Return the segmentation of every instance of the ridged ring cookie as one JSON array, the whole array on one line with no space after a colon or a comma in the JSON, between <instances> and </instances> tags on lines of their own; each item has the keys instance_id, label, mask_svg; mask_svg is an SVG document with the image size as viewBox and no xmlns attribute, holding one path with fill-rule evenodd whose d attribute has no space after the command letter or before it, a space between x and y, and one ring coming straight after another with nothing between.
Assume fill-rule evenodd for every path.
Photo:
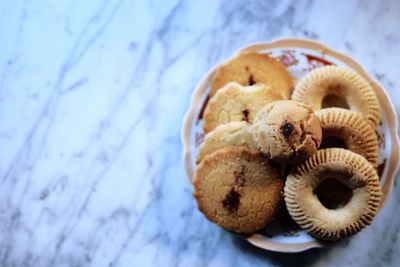
<instances>
[{"instance_id":1,"label":"ridged ring cookie","mask_svg":"<svg viewBox=\"0 0 400 267\"><path fill-rule=\"evenodd\" d=\"M195 174L194 185L194 195L197 201L199 210L211 221L228 230L243 234L249 234L264 228L265 225L271 221L280 207L283 201L283 196L282 192L284 184L284 179L281 175L277 166L273 164L259 152L243 147L228 147L219 150L205 157L203 161L199 164Z\"/></svg>"},{"instance_id":2,"label":"ridged ring cookie","mask_svg":"<svg viewBox=\"0 0 400 267\"><path fill-rule=\"evenodd\" d=\"M309 104L314 111L320 110L324 105L324 101L331 102L330 107L344 107L356 112L360 113L375 127L380 123L380 109L377 97L373 89L368 82L356 73L350 70L335 66L325 66L314 70L309 73L298 82L293 92L292 99Z\"/></svg>"},{"instance_id":3,"label":"ridged ring cookie","mask_svg":"<svg viewBox=\"0 0 400 267\"><path fill-rule=\"evenodd\" d=\"M316 114L319 119L322 129L322 141L321 148L337 147L341 147L352 151L363 156L376 168L377 164L379 153L379 148L377 136L374 129L372 127L361 114L347 110L338 108L328 108L318 111Z\"/></svg>"},{"instance_id":4,"label":"ridged ring cookie","mask_svg":"<svg viewBox=\"0 0 400 267\"><path fill-rule=\"evenodd\" d=\"M350 151L339 148L332 148L320 150L309 159L291 172L287 178L284 190L284 194L286 205L291 216L300 226L311 234L319 238L329 240L338 240L347 236L353 235L371 223L379 208L381 196L381 190L378 176L372 165L363 157ZM320 184L329 179L341 182L350 189L352 194L348 202L344 206L333 209L329 209L322 204L316 194L316 189Z\"/></svg>"}]
</instances>

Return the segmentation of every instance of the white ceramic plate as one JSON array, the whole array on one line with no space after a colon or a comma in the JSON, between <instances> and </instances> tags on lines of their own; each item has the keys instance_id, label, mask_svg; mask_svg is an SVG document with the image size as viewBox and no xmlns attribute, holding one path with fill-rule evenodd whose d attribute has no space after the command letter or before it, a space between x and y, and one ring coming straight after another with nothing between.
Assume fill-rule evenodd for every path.
<instances>
[{"instance_id":1,"label":"white ceramic plate","mask_svg":"<svg viewBox=\"0 0 400 267\"><path fill-rule=\"evenodd\" d=\"M384 89L377 81L371 78L361 66L348 56L334 51L315 41L291 38L293 39L281 39L266 43L260 43L249 45L238 51L235 55L244 51L256 51L260 53L266 53L277 58L288 67L288 71L294 76L300 78L313 69L322 66L332 64L352 69L369 81L378 96L382 113L382 122L377 129L379 139L380 149L378 172L380 176L383 194L381 206L382 207L393 186L394 177L399 166L399 140L397 134L397 119L394 107ZM193 93L190 106L184 119L182 130L182 138L186 171L191 183L194 175L195 162L198 152L198 146L203 141L204 135L202 128L202 113L206 104L210 87L210 80L219 64L208 72L198 85ZM305 231L300 229L283 215L273 223L267 226L265 230L246 238L254 245L267 250L285 252L300 252L311 248L325 246L323 242L309 235Z\"/></svg>"}]
</instances>

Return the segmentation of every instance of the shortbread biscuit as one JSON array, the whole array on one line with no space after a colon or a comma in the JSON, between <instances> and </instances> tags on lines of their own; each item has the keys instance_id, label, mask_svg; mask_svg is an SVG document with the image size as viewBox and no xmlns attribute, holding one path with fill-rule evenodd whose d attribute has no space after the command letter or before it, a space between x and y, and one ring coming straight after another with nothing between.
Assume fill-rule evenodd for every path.
<instances>
[{"instance_id":1,"label":"shortbread biscuit","mask_svg":"<svg viewBox=\"0 0 400 267\"><path fill-rule=\"evenodd\" d=\"M282 99L281 95L273 91L271 87L262 84L258 84L251 86L244 87L237 83L228 83L225 87L218 91L216 95L210 99L204 112L203 120L203 128L206 133L212 130L219 125L235 121L244 121L252 123L255 115L262 107L271 102Z\"/></svg>"},{"instance_id":2,"label":"shortbread biscuit","mask_svg":"<svg viewBox=\"0 0 400 267\"><path fill-rule=\"evenodd\" d=\"M284 179L280 174L278 167L273 164L259 152L243 147L226 147L206 156L202 162L198 165L195 175L194 182L194 196L197 201L199 210L211 221L230 231L243 234L249 234L262 229L265 225L271 221L281 205L283 200L282 192L284 184Z\"/></svg>"},{"instance_id":3,"label":"shortbread biscuit","mask_svg":"<svg viewBox=\"0 0 400 267\"><path fill-rule=\"evenodd\" d=\"M212 131L205 135L204 142L200 145L197 159L197 163L199 163L203 160L204 156L225 147L232 146L243 146L247 147L251 149L257 149L257 145L254 141L252 134L252 125L244 121L239 122L231 122L226 124L222 124L218 126Z\"/></svg>"},{"instance_id":4,"label":"shortbread biscuit","mask_svg":"<svg viewBox=\"0 0 400 267\"><path fill-rule=\"evenodd\" d=\"M269 85L277 92L283 95L284 99L289 99L293 88L293 80L287 70L286 66L281 63L276 59L265 54L261 54L253 52L246 52L238 55L218 68L212 79L211 86L212 86L210 95L214 96L218 90L230 82L236 82L244 86L252 85L261 83L264 84Z\"/></svg>"}]
</instances>

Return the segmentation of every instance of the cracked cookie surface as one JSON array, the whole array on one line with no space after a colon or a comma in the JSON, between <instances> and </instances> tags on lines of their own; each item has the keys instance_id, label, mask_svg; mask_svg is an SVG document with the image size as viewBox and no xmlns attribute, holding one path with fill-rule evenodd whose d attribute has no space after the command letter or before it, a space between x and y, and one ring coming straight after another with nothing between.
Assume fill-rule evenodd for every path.
<instances>
[{"instance_id":1,"label":"cracked cookie surface","mask_svg":"<svg viewBox=\"0 0 400 267\"><path fill-rule=\"evenodd\" d=\"M282 98L281 94L274 92L270 86L259 84L244 87L237 83L233 82L234 83L229 83L223 88L219 90L215 96L210 99L204 112L203 128L206 133L211 131L219 125L235 121L244 121L252 123L255 116L258 111L267 104L277 100L281 100Z\"/></svg>"},{"instance_id":2,"label":"cracked cookie surface","mask_svg":"<svg viewBox=\"0 0 400 267\"><path fill-rule=\"evenodd\" d=\"M239 122L231 122L226 124L222 124L218 126L212 131L205 135L204 142L200 145L197 159L196 163L200 163L206 155L228 146L243 146L247 147L251 149L257 149L257 146L253 138L252 133L252 125L244 121Z\"/></svg>"},{"instance_id":3,"label":"cracked cookie surface","mask_svg":"<svg viewBox=\"0 0 400 267\"><path fill-rule=\"evenodd\" d=\"M290 98L293 87L293 79L288 72L286 66L281 63L276 59L271 57L266 54L261 54L253 52L245 52L238 55L218 68L212 79L211 86L212 86L210 95L214 96L218 90L228 83L231 82L236 82L244 86L250 86L256 84L263 84L270 85L275 91L280 93L286 99Z\"/></svg>"},{"instance_id":4,"label":"cracked cookie surface","mask_svg":"<svg viewBox=\"0 0 400 267\"><path fill-rule=\"evenodd\" d=\"M287 163L291 164L306 160L309 157L316 152L321 142L322 130L318 119L311 109L311 108L304 104L296 101L286 100L282 100L271 103L260 110L254 119L253 136L261 151L273 160L282 163Z\"/></svg>"},{"instance_id":5,"label":"cracked cookie surface","mask_svg":"<svg viewBox=\"0 0 400 267\"><path fill-rule=\"evenodd\" d=\"M282 203L283 199L282 191L284 184L284 179L281 175L278 167L262 155L260 152L243 147L226 147L206 156L203 161L199 164L195 174L194 183L194 196L197 201L199 210L211 221L230 231L243 234L249 234L258 231L271 221Z\"/></svg>"}]
</instances>

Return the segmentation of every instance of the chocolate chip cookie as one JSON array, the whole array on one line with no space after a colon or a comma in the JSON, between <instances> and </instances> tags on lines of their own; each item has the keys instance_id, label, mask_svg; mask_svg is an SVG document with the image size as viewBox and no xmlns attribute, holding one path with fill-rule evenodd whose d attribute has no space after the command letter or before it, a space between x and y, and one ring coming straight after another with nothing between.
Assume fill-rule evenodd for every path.
<instances>
[{"instance_id":1,"label":"chocolate chip cookie","mask_svg":"<svg viewBox=\"0 0 400 267\"><path fill-rule=\"evenodd\" d=\"M260 152L243 147L226 147L206 156L202 162L198 165L195 175L194 182L194 196L197 201L199 210L211 221L230 231L243 234L249 234L262 229L265 225L271 221L278 210L283 200L283 196L282 192L284 184L284 180L277 166L263 156Z\"/></svg>"},{"instance_id":2,"label":"chocolate chip cookie","mask_svg":"<svg viewBox=\"0 0 400 267\"><path fill-rule=\"evenodd\" d=\"M235 121L244 121L252 123L255 115L261 108L267 104L277 100L281 100L282 98L281 94L274 92L271 87L263 84L258 84L250 86L243 86L237 83L234 82L226 84L221 90L219 90L215 96L211 98L204 112L203 128L206 133L212 130L219 125L222 124Z\"/></svg>"},{"instance_id":3,"label":"chocolate chip cookie","mask_svg":"<svg viewBox=\"0 0 400 267\"><path fill-rule=\"evenodd\" d=\"M272 102L258 112L254 120L254 127L253 135L255 140L262 152L273 160L280 163L291 164L306 160L309 157L316 152L321 142L322 133L320 124L318 119L311 109L305 104L296 101L286 100Z\"/></svg>"},{"instance_id":4,"label":"chocolate chip cookie","mask_svg":"<svg viewBox=\"0 0 400 267\"><path fill-rule=\"evenodd\" d=\"M288 72L285 66L276 59L271 57L266 54L261 54L253 52L245 52L238 55L218 68L212 79L210 96L214 96L218 90L229 82L236 82L244 86L250 86L256 84L263 84L270 85L274 91L283 95L284 99L289 99L293 88L293 79Z\"/></svg>"}]
</instances>

